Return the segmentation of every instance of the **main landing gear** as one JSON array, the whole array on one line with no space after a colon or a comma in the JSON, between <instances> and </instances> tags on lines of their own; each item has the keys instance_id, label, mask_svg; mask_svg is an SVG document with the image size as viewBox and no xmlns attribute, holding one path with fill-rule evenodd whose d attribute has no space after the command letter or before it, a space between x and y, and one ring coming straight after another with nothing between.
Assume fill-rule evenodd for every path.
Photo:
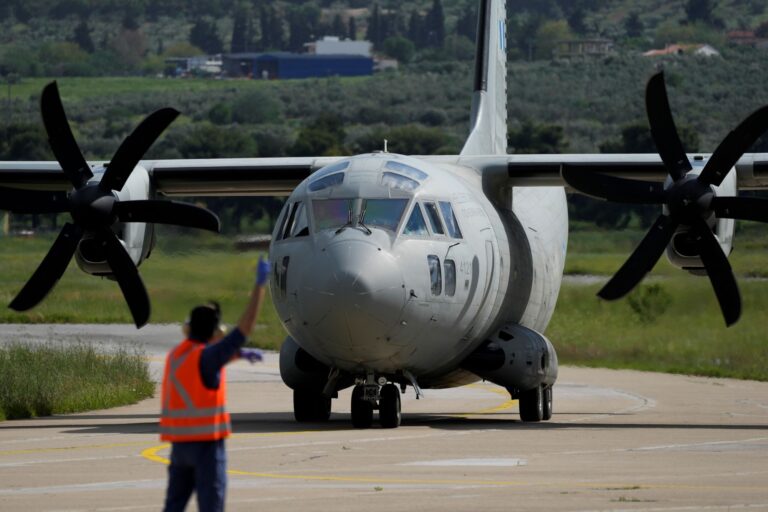
<instances>
[{"instance_id":1,"label":"main landing gear","mask_svg":"<svg viewBox=\"0 0 768 512\"><path fill-rule=\"evenodd\" d=\"M400 390L398 386L383 379L378 383L369 378L363 383L356 384L352 392L351 405L351 413L352 425L356 428L371 428L373 421L373 409L379 409L379 422L383 428L397 428L401 423L401 407Z\"/></svg>"},{"instance_id":2,"label":"main landing gear","mask_svg":"<svg viewBox=\"0 0 768 512\"><path fill-rule=\"evenodd\" d=\"M533 422L546 421L551 419L553 410L553 395L551 386L543 385L530 390L519 392L517 397L519 401L519 407L521 420L525 422Z\"/></svg>"}]
</instances>

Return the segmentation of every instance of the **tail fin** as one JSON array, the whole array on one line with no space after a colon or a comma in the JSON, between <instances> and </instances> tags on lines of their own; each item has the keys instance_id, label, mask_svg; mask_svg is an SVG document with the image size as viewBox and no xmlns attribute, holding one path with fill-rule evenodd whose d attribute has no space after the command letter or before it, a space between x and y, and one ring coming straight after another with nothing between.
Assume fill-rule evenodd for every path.
<instances>
[{"instance_id":1,"label":"tail fin","mask_svg":"<svg viewBox=\"0 0 768 512\"><path fill-rule=\"evenodd\" d=\"M505 154L507 150L507 93L506 74L507 70L506 37L506 13L505 0L480 0L476 46L474 89L471 116L471 130L460 155L480 155Z\"/></svg>"}]
</instances>

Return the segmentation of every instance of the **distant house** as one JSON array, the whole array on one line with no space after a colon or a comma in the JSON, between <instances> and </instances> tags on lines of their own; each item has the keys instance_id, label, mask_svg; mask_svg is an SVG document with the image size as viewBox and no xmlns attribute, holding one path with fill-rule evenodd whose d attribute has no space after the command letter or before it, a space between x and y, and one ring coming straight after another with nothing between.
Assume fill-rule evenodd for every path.
<instances>
[{"instance_id":1,"label":"distant house","mask_svg":"<svg viewBox=\"0 0 768 512\"><path fill-rule=\"evenodd\" d=\"M579 39L577 40L569 40L559 41L554 51L554 57L559 58L565 58L585 56L603 56L609 54L613 49L613 41L606 39Z\"/></svg>"},{"instance_id":2,"label":"distant house","mask_svg":"<svg viewBox=\"0 0 768 512\"><path fill-rule=\"evenodd\" d=\"M716 56L720 56L720 53L713 47L707 44L672 44L663 49L651 50L643 53L642 55L648 57L652 57L676 55L686 55L684 54L709 57Z\"/></svg>"},{"instance_id":3,"label":"distant house","mask_svg":"<svg viewBox=\"0 0 768 512\"><path fill-rule=\"evenodd\" d=\"M365 76L373 74L373 60L370 56L337 54L333 55L302 54L282 52L272 53L251 53L229 54L224 56L224 69L228 76L248 76L259 79L292 79L318 77L343 76Z\"/></svg>"},{"instance_id":4,"label":"distant house","mask_svg":"<svg viewBox=\"0 0 768 512\"><path fill-rule=\"evenodd\" d=\"M372 43L368 41L345 40L335 36L326 36L321 39L316 41L304 44L308 54L323 55L359 55L367 57L371 56L372 52Z\"/></svg>"},{"instance_id":5,"label":"distant house","mask_svg":"<svg viewBox=\"0 0 768 512\"><path fill-rule=\"evenodd\" d=\"M750 46L754 48L764 49L768 49L768 39L757 36L754 31L732 31L727 33L727 38L729 43L746 46Z\"/></svg>"}]
</instances>

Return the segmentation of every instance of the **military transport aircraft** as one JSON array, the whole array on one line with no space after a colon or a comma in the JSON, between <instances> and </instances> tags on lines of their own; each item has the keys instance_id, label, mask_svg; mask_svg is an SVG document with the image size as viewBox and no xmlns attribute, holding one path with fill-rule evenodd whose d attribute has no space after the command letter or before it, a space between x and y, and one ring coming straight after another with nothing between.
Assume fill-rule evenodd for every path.
<instances>
[{"instance_id":1,"label":"military transport aircraft","mask_svg":"<svg viewBox=\"0 0 768 512\"><path fill-rule=\"evenodd\" d=\"M760 109L738 126L711 155L686 155L677 134L661 73L649 79L645 99L650 128L660 155L507 155L505 12L504 0L481 0L480 5L470 134L459 156L407 156L380 152L349 157L175 160L141 160L145 151L178 114L169 108L151 114L120 147L111 161L86 163L70 131L55 83L46 87L41 98L43 120L57 162L0 162L0 208L20 213L71 212L71 218L32 277L9 306L24 311L40 302L62 275L73 255L84 272L117 280L138 328L149 320L149 299L136 267L151 254L155 222L218 230L218 219L208 211L157 197L217 195L289 195L272 235L270 258L274 269L270 284L275 307L288 334L280 353L281 378L293 390L295 418L299 421L327 421L338 390L352 386L351 416L354 427L371 427L375 409L382 427L397 427L401 421L400 395L411 385L419 398L423 389L464 385L482 378L505 387L519 402L522 421L549 420L553 412L552 391L559 370L555 349L544 333L554 309L562 278L568 235L565 187L611 201L660 204L660 217L627 261L598 294L609 301L623 296L642 280L664 251L676 267L709 277L728 326L740 317L740 295L727 258L732 249L734 218L768 222L768 203L762 199L737 197L738 189L768 186L768 154L743 154L768 126L768 108Z\"/></svg>"}]
</instances>

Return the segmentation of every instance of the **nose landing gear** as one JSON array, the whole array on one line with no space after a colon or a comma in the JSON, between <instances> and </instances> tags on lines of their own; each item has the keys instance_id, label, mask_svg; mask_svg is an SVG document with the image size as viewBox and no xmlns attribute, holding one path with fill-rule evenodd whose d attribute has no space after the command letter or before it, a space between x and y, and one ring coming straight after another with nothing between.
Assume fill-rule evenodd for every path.
<instances>
[{"instance_id":1,"label":"nose landing gear","mask_svg":"<svg viewBox=\"0 0 768 512\"><path fill-rule=\"evenodd\" d=\"M353 389L351 401L351 413L352 423L355 428L370 428L373 422L373 409L379 409L379 422L383 428L398 428L401 423L401 408L400 391L396 385L392 383L378 384L371 376L363 383L358 383Z\"/></svg>"}]
</instances>

